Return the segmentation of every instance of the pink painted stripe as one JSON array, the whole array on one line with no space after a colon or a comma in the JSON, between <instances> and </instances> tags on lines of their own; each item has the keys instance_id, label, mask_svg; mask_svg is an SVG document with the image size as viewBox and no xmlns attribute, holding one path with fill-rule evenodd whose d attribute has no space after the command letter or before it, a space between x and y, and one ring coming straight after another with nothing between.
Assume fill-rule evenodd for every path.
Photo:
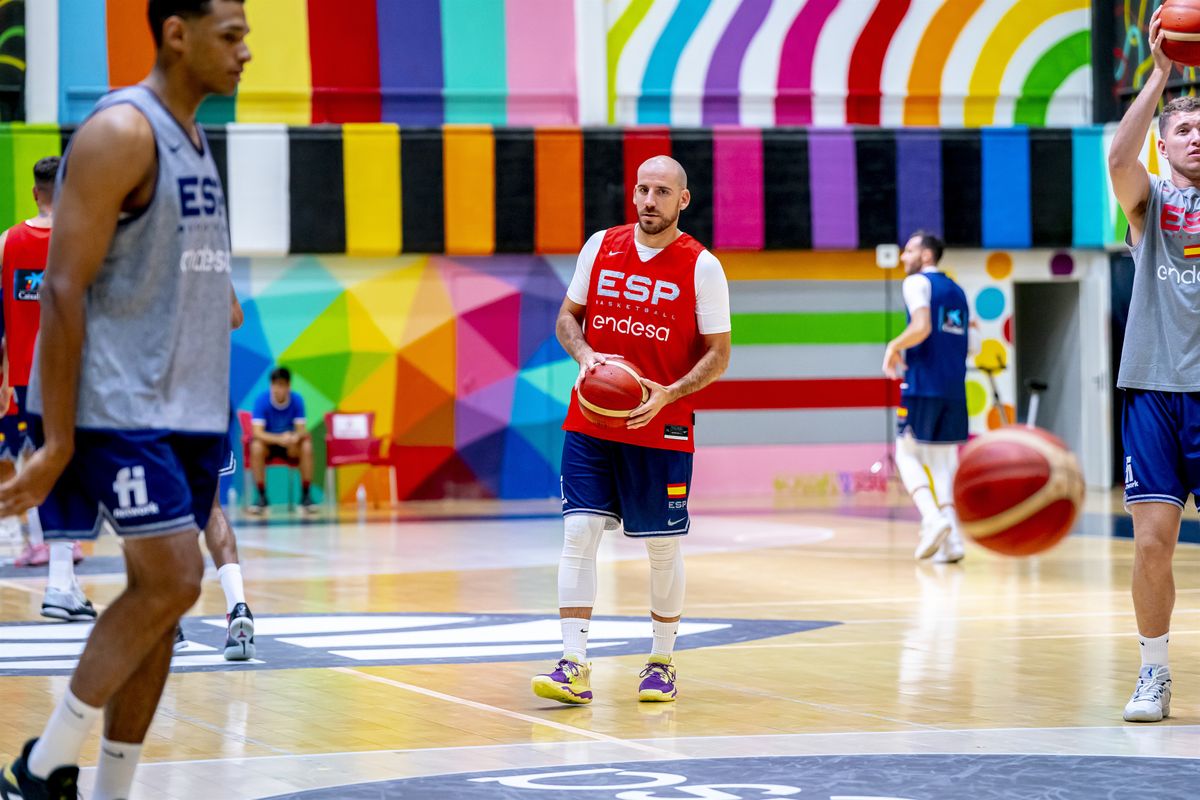
<instances>
[{"instance_id":1,"label":"pink painted stripe","mask_svg":"<svg viewBox=\"0 0 1200 800\"><path fill-rule=\"evenodd\" d=\"M507 81L508 85L507 120L508 125L572 125L578 123L574 17L574 3L561 0L508 0L505 4Z\"/></svg>"},{"instance_id":2,"label":"pink painted stripe","mask_svg":"<svg viewBox=\"0 0 1200 800\"><path fill-rule=\"evenodd\" d=\"M714 227L713 244L715 248L761 250L764 245L764 221L763 158L761 132L757 129L718 126L713 131L713 223Z\"/></svg>"},{"instance_id":3,"label":"pink painted stripe","mask_svg":"<svg viewBox=\"0 0 1200 800\"><path fill-rule=\"evenodd\" d=\"M776 125L807 125L813 122L812 101L812 73L817 41L827 19L838 4L838 0L809 0L796 17L784 40L780 58L780 67L777 82Z\"/></svg>"},{"instance_id":4,"label":"pink painted stripe","mask_svg":"<svg viewBox=\"0 0 1200 800\"><path fill-rule=\"evenodd\" d=\"M694 462L692 495L701 498L760 497L788 497L799 480L824 477L831 481L838 481L843 473L869 473L873 465L887 460L887 446L881 442L876 444L808 445L698 446Z\"/></svg>"}]
</instances>

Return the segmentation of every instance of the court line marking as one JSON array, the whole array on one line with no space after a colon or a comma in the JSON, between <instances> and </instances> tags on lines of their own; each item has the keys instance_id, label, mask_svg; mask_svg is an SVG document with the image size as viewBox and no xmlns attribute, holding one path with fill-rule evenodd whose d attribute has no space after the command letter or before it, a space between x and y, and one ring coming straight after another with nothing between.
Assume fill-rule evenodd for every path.
<instances>
[{"instance_id":1,"label":"court line marking","mask_svg":"<svg viewBox=\"0 0 1200 800\"><path fill-rule=\"evenodd\" d=\"M569 725L474 701L403 682L345 667L331 667L332 671L371 681L421 695L490 713L496 714L527 723L548 727L563 732L597 741L619 745L661 757L665 756L678 757L671 751L635 742Z\"/></svg>"},{"instance_id":2,"label":"court line marking","mask_svg":"<svg viewBox=\"0 0 1200 800\"><path fill-rule=\"evenodd\" d=\"M790 649L812 647L822 647L896 645L905 646L911 644L911 640L874 640L872 641L853 641L780 643L756 645L739 644L727 645L715 645L703 648L707 650L730 649ZM958 637L953 638L953 644L967 642L1018 641L1031 640L1107 638L1135 638L1136 634L1129 631L1074 634L1051 634L1016 636ZM1172 634L1200 634L1200 630L1173 630Z\"/></svg>"}]
</instances>

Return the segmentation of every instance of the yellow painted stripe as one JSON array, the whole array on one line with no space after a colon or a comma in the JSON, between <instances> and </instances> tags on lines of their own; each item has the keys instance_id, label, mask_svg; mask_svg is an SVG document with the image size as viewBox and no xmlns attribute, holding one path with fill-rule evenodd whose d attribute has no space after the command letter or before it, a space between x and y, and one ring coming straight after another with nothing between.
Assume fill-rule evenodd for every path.
<instances>
[{"instance_id":1,"label":"yellow painted stripe","mask_svg":"<svg viewBox=\"0 0 1200 800\"><path fill-rule=\"evenodd\" d=\"M1009 11L1005 13L984 44L971 77L964 110L964 123L973 127L994 124L996 103L1004 73L1017 50L1035 29L1055 15L1089 7L1089 0L1019 0Z\"/></svg>"},{"instance_id":2,"label":"yellow painted stripe","mask_svg":"<svg viewBox=\"0 0 1200 800\"><path fill-rule=\"evenodd\" d=\"M350 123L343 126L345 206L347 243L347 254L358 256L389 256L398 254L402 248L401 223L400 145L398 126L386 123Z\"/></svg>"},{"instance_id":3,"label":"yellow painted stripe","mask_svg":"<svg viewBox=\"0 0 1200 800\"><path fill-rule=\"evenodd\" d=\"M899 281L904 278L904 270L899 268L887 270L876 267L874 251L770 251L752 252L720 251L715 254L721 262L728 280L810 280L877 281L891 279Z\"/></svg>"},{"instance_id":4,"label":"yellow painted stripe","mask_svg":"<svg viewBox=\"0 0 1200 800\"><path fill-rule=\"evenodd\" d=\"M444 177L445 241L447 253L465 255L485 255L494 252L494 141L491 126L446 126L444 130Z\"/></svg>"},{"instance_id":5,"label":"yellow painted stripe","mask_svg":"<svg viewBox=\"0 0 1200 800\"><path fill-rule=\"evenodd\" d=\"M311 123L311 64L310 60L307 0L272 0L264 2L246 4L246 15L252 31L246 39L254 57L246 66L237 96L236 118L238 122L264 122L306 125Z\"/></svg>"}]
</instances>

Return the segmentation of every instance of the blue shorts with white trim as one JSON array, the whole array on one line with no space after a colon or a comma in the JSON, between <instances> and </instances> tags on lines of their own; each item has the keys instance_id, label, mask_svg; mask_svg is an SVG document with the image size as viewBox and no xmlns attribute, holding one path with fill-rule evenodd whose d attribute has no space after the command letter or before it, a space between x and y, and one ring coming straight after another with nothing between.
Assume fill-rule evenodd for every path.
<instances>
[{"instance_id":1,"label":"blue shorts with white trim","mask_svg":"<svg viewBox=\"0 0 1200 800\"><path fill-rule=\"evenodd\" d=\"M1125 505L1150 502L1170 503L1183 508L1190 493L1200 505L1200 393L1126 389L1122 416L1122 438L1125 456Z\"/></svg>"},{"instance_id":2,"label":"blue shorts with white trim","mask_svg":"<svg viewBox=\"0 0 1200 800\"><path fill-rule=\"evenodd\" d=\"M205 529L217 490L222 453L227 437L223 434L183 433L149 430L104 430L76 429L74 456L38 511L46 539L95 539L106 520L120 536L150 536ZM41 440L40 424L36 425L36 439Z\"/></svg>"},{"instance_id":3,"label":"blue shorts with white trim","mask_svg":"<svg viewBox=\"0 0 1200 800\"><path fill-rule=\"evenodd\" d=\"M673 536L686 534L690 527L687 502L690 489L693 459L692 453L613 442L568 430L564 442L561 479L563 514L594 514L622 521L626 536Z\"/></svg>"}]
</instances>

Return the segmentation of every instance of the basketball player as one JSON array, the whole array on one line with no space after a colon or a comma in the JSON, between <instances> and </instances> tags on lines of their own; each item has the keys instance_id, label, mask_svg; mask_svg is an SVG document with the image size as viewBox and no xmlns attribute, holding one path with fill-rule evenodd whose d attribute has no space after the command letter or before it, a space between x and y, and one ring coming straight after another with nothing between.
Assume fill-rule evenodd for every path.
<instances>
[{"instance_id":1,"label":"basketball player","mask_svg":"<svg viewBox=\"0 0 1200 800\"><path fill-rule=\"evenodd\" d=\"M957 448L969 438L965 390L966 359L968 354L969 308L963 289L937 268L945 247L940 237L918 230L908 240L900 256L907 275L902 288L909 325L886 346L882 369L889 378L899 378L902 365L907 364L897 420L895 459L900 476L923 518L914 558L920 560L934 557L938 562L955 563L964 557L963 543L953 505L953 480L957 465Z\"/></svg>"},{"instance_id":2,"label":"basketball player","mask_svg":"<svg viewBox=\"0 0 1200 800\"><path fill-rule=\"evenodd\" d=\"M103 519L123 537L128 586L97 619L66 692L39 738L30 740L0 778L0 798L76 798L80 750L98 718L105 714L94 800L128 799L141 747L167 678L176 623L199 597L203 567L197 533L208 524L229 417L230 297L230 240L219 173L195 114L208 93L233 94L250 53L244 41L248 29L241 0L149 0L148 15L156 46L156 63L144 82L106 95L75 134L60 168L55 222L42 292L42 323L29 393L31 411L41 417L43 441L20 474L0 487L0 514L18 513L40 503L47 538L95 537Z\"/></svg>"},{"instance_id":3,"label":"basketball player","mask_svg":"<svg viewBox=\"0 0 1200 800\"><path fill-rule=\"evenodd\" d=\"M34 197L39 214L0 234L0 268L3 296L0 306L0 333L3 337L3 385L0 389L0 401L9 411L0 422L0 483L11 479L21 458L34 449L27 412L27 389L40 317L39 295L52 227L55 179L60 159L51 155L34 164ZM74 571L75 542L57 541L49 544L49 575L41 609L43 617L68 621L92 621L97 613L78 585ZM30 509L27 515L31 545L42 537L37 509Z\"/></svg>"},{"instance_id":4,"label":"basketball player","mask_svg":"<svg viewBox=\"0 0 1200 800\"><path fill-rule=\"evenodd\" d=\"M672 653L683 605L685 576L679 540L690 528L687 506L694 448L693 411L687 397L717 379L728 366L731 339L728 288L720 263L704 246L678 228L679 214L691 202L684 170L674 159L659 155L641 164L633 197L639 221L595 233L584 246L557 321L558 340L580 366L580 380L612 354L623 355L642 370L649 398L632 412L624 428L604 428L589 422L572 401L564 425L566 432L562 461L562 488L565 535L558 580L564 655L551 672L534 677L531 685L538 696L573 704L591 703L590 668L586 661L586 644L596 593L596 552L606 524L614 528L623 524L626 535L645 539L651 566L650 608L654 643L637 693L642 701L673 701L677 694Z\"/></svg>"},{"instance_id":5,"label":"basketball player","mask_svg":"<svg viewBox=\"0 0 1200 800\"><path fill-rule=\"evenodd\" d=\"M1154 68L1115 132L1108 160L1113 190L1129 222L1127 239L1136 268L1117 386L1124 390L1122 433L1125 456L1125 503L1132 516L1135 542L1132 588L1142 662L1133 695L1123 711L1126 721L1156 722L1170 715L1171 676L1168 664L1168 640L1175 595L1172 561L1187 497L1200 491L1200 442L1196 433L1200 420L1200 390L1200 297L1195 293L1196 269L1191 252L1200 242L1200 99L1183 96L1165 105L1159 118L1158 152L1172 167L1169 179L1150 175L1138 158L1173 65L1164 52L1159 10L1154 12L1148 29Z\"/></svg>"}]
</instances>

